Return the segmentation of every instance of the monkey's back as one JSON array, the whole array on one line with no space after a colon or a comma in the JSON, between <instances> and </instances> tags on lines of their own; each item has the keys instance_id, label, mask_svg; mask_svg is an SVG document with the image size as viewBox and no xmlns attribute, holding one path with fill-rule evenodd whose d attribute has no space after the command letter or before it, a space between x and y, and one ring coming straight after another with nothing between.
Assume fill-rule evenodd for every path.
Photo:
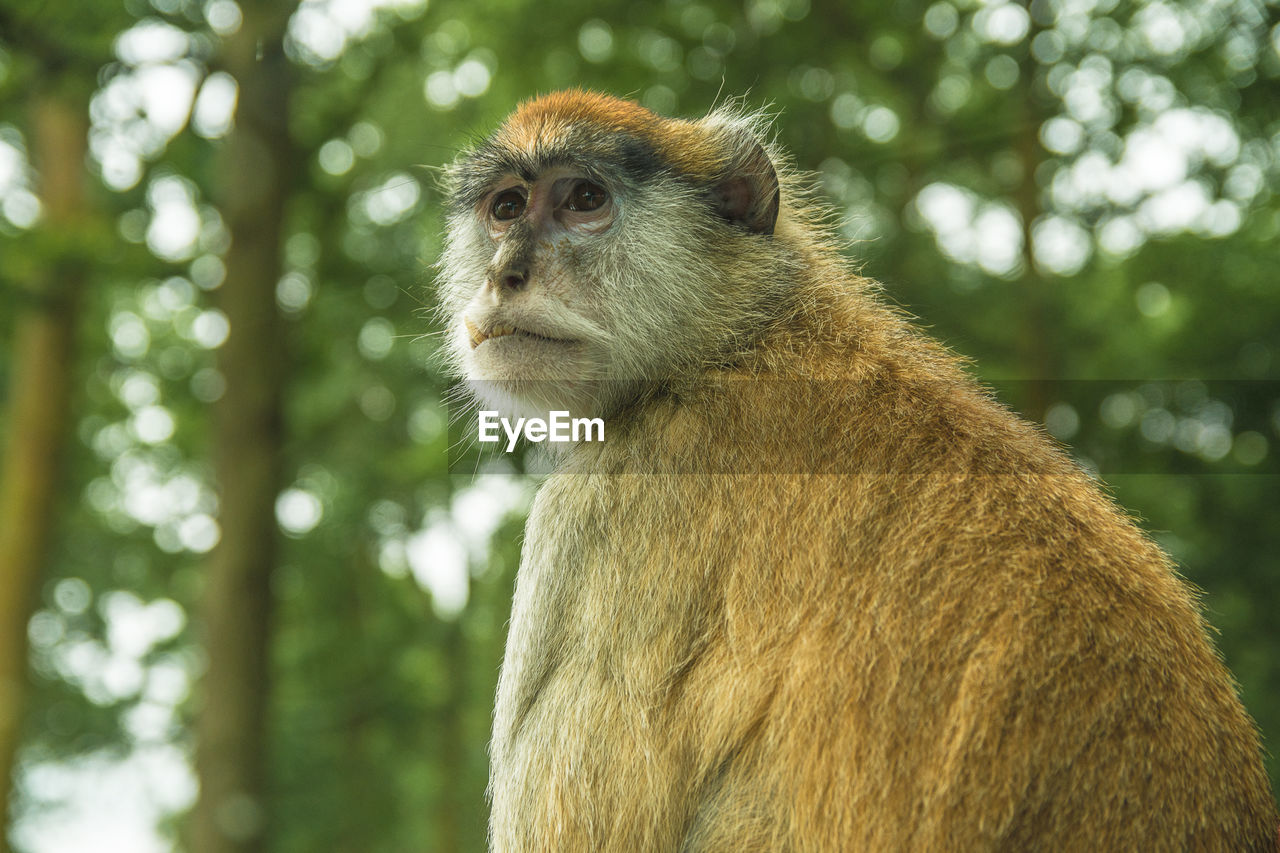
<instances>
[{"instance_id":1,"label":"monkey's back","mask_svg":"<svg viewBox=\"0 0 1280 853\"><path fill-rule=\"evenodd\" d=\"M768 343L752 358L650 400L614 425L604 446L580 447L540 491L529 525L499 696L493 749L494 845L500 849L863 850L1275 850L1276 816L1253 728L1210 641L1193 599L1162 553L1049 441L986 397L941 351L875 304L828 304L838 323Z\"/></svg>"}]
</instances>

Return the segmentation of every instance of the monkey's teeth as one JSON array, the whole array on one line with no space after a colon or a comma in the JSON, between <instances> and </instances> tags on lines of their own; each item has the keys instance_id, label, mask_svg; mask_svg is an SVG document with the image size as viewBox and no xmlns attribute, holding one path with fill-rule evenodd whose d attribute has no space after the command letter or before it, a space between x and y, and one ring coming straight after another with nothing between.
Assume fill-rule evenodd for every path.
<instances>
[{"instance_id":1,"label":"monkey's teeth","mask_svg":"<svg viewBox=\"0 0 1280 853\"><path fill-rule=\"evenodd\" d=\"M471 346L474 349L488 337L480 331L470 319L464 318L464 324L467 330Z\"/></svg>"},{"instance_id":2,"label":"monkey's teeth","mask_svg":"<svg viewBox=\"0 0 1280 853\"><path fill-rule=\"evenodd\" d=\"M471 345L473 349L486 340L515 334L516 327L508 325L496 325L487 333L483 331L468 319L464 318L464 324L468 333Z\"/></svg>"}]
</instances>

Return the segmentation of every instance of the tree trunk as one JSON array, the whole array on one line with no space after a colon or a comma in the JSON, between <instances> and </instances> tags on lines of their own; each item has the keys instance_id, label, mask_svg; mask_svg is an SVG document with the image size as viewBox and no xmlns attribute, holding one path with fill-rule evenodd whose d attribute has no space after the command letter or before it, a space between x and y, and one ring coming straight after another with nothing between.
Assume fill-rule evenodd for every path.
<instances>
[{"instance_id":1,"label":"tree trunk","mask_svg":"<svg viewBox=\"0 0 1280 853\"><path fill-rule=\"evenodd\" d=\"M27 628L49 550L54 519L57 483L69 418L77 309L87 274L81 258L51 258L44 274L33 285L30 300L16 321L12 365L13 369L0 493L0 808L8 809L27 681ZM88 100L63 93L43 93L33 98L32 137L44 208L43 230L74 230L83 214L88 123ZM0 832L0 851L8 853L7 841Z\"/></svg>"},{"instance_id":2,"label":"tree trunk","mask_svg":"<svg viewBox=\"0 0 1280 853\"><path fill-rule=\"evenodd\" d=\"M277 533L274 505L280 485L283 436L281 418L285 352L282 326L274 296L281 270L281 239L293 157L286 123L291 77L281 46L286 15L277 6L244 4L244 21L239 31L225 45L225 67L239 83L238 110L218 177L221 210L232 234L224 283L216 292L218 306L229 319L230 335L218 352L218 366L227 384L224 396L214 405L214 465L219 489L221 538L210 559L202 604L202 623L207 662L196 725L199 796L189 829L193 853L247 853L264 849L269 810L266 803L266 731L271 603L270 578L276 555Z\"/></svg>"}]
</instances>

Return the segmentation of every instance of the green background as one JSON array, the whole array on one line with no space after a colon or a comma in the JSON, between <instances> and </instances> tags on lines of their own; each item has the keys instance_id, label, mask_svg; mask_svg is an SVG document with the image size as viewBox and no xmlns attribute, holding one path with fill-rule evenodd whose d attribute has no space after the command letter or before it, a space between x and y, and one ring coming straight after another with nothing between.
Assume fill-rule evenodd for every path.
<instances>
[{"instance_id":1,"label":"green background","mask_svg":"<svg viewBox=\"0 0 1280 853\"><path fill-rule=\"evenodd\" d=\"M233 133L217 122L236 19L275 14L284 25L291 93L283 126L293 170L281 216L281 268L272 274L285 354L279 547L270 570L269 679L245 687L266 692L260 811L267 850L360 851L483 849L487 734L529 484L520 467L451 446L449 386L439 357L431 266L441 247L437 168L495 125L522 97L578 85L633 97L665 114L697 116L731 95L775 113L778 139L819 185L856 266L958 353L1018 411L1047 425L1171 554L1196 586L1246 705L1273 749L1280 732L1280 350L1280 38L1275 3L1041 0L1031 3L668 0L664 2L416 2L369 11L361 3L249 4L176 0L44 4L0 0L0 399L17 384L17 332L24 309L68 269L83 278L69 418L46 552L25 634L30 670L10 829L19 849L45 850L47 820L64 797L39 774L164 748L190 755L207 646L224 640L200 629L214 525L211 404L236 377L219 373L217 291L228 245L222 161ZM68 227L31 207L57 175L32 126L41 97L77 105L90 143L82 214ZM183 849L185 799L146 793L159 806L161 836ZM173 73L209 103L147 102L155 74Z\"/></svg>"}]
</instances>

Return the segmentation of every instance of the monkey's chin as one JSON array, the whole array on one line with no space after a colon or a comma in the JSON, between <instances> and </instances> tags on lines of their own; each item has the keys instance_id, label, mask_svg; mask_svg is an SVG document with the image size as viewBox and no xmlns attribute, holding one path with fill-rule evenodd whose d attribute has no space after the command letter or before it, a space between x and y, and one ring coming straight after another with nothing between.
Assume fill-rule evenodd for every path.
<instances>
[{"instance_id":1,"label":"monkey's chin","mask_svg":"<svg viewBox=\"0 0 1280 853\"><path fill-rule=\"evenodd\" d=\"M605 373L598 359L599 354L589 343L577 341L560 341L530 336L510 335L495 339L491 338L473 347L466 345L458 349L467 385L484 410L497 410L503 417L547 418L552 411L568 412L571 417L601 417L608 402L616 396L616 383L596 378Z\"/></svg>"},{"instance_id":2,"label":"monkey's chin","mask_svg":"<svg viewBox=\"0 0 1280 853\"><path fill-rule=\"evenodd\" d=\"M571 417L604 417L614 408L620 392L624 392L621 382L583 377L599 375L589 364L575 364L571 358L564 362L537 372L528 364L520 366L473 362L467 366L465 383L482 410L494 410L508 418L547 418L552 411L568 412Z\"/></svg>"}]
</instances>

